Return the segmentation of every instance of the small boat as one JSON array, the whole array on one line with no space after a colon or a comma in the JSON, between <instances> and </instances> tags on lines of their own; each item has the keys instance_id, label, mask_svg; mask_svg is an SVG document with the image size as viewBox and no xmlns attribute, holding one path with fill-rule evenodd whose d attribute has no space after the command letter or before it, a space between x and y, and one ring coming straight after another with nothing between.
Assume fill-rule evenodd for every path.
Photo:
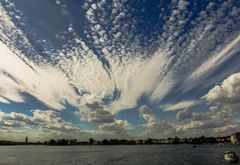
<instances>
[{"instance_id":1,"label":"small boat","mask_svg":"<svg viewBox=\"0 0 240 165\"><path fill-rule=\"evenodd\" d=\"M196 145L192 145L192 148L196 148L197 146Z\"/></svg>"},{"instance_id":2,"label":"small boat","mask_svg":"<svg viewBox=\"0 0 240 165\"><path fill-rule=\"evenodd\" d=\"M238 161L238 157L234 151L225 151L224 159L231 162L237 162Z\"/></svg>"}]
</instances>

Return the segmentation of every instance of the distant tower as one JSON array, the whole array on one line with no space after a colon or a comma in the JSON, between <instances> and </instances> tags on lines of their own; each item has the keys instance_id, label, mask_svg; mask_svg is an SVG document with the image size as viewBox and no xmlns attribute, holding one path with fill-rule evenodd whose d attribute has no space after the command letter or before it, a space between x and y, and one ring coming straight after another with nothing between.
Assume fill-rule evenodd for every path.
<instances>
[{"instance_id":1,"label":"distant tower","mask_svg":"<svg viewBox=\"0 0 240 165\"><path fill-rule=\"evenodd\" d=\"M26 136L25 140L25 144L28 144L28 137Z\"/></svg>"}]
</instances>

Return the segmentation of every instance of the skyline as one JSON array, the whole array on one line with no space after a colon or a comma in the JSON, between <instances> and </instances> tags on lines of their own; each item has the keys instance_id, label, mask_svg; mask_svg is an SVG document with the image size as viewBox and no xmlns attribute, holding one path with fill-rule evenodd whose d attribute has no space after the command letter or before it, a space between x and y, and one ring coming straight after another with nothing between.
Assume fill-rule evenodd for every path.
<instances>
[{"instance_id":1,"label":"skyline","mask_svg":"<svg viewBox=\"0 0 240 165\"><path fill-rule=\"evenodd\" d=\"M58 0L54 1L44 0L0 0L0 139L15 140L27 135L36 141L60 137L69 138L80 137L84 139L92 138L96 139L109 138L152 138L208 136L223 136L240 130L240 11L240 4L235 0L204 1L200 2L180 0L167 1L151 0L138 1L124 0L84 0Z\"/></svg>"},{"instance_id":2,"label":"skyline","mask_svg":"<svg viewBox=\"0 0 240 165\"><path fill-rule=\"evenodd\" d=\"M213 143L211 144L218 143L226 143L238 145L239 143L239 138L240 132L236 132L229 135L213 137L202 136L198 137L186 137L180 138L176 136L175 137L161 138L160 139L156 138L154 139L150 137L148 137L144 139L134 139L134 136L130 139L116 139L118 138L111 139L107 138L101 139L95 139L91 138L87 139L79 139L76 137L72 139L66 139L62 138L58 139L54 139L54 138L43 141L29 141L29 137L27 136L23 139L22 140L18 139L18 141L12 141L0 140L0 145L24 145L28 144L37 145L43 145L48 144L57 145L57 142L60 146L63 143L67 145L77 145L78 141L78 145L95 144L111 144L109 143L118 144L169 144L198 144L208 144Z\"/></svg>"}]
</instances>

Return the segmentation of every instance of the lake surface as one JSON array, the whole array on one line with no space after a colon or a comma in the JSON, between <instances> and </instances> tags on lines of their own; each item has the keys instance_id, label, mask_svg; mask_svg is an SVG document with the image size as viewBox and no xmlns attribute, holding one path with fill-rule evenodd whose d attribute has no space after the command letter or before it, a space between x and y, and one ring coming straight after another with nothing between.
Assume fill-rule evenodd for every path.
<instances>
[{"instance_id":1,"label":"lake surface","mask_svg":"<svg viewBox=\"0 0 240 165\"><path fill-rule=\"evenodd\" d=\"M227 150L234 150L240 157L240 146L228 145L230 146L212 145L201 145L193 149L191 145L135 145L133 146L119 145L116 146L0 146L0 165L4 164L21 165L91 165L219 165L240 164L240 163L231 163L227 162L223 159L224 151Z\"/></svg>"}]
</instances>

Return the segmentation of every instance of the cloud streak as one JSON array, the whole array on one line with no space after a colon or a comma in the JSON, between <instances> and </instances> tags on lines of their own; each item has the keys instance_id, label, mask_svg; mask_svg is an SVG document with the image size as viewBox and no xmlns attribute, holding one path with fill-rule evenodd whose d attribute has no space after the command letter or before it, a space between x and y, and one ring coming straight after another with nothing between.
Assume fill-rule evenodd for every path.
<instances>
[{"instance_id":1,"label":"cloud streak","mask_svg":"<svg viewBox=\"0 0 240 165\"><path fill-rule=\"evenodd\" d=\"M198 104L200 102L191 100L187 100L185 101L180 102L173 104L167 104L161 107L165 110L163 111L172 111L179 110L191 107Z\"/></svg>"}]
</instances>

